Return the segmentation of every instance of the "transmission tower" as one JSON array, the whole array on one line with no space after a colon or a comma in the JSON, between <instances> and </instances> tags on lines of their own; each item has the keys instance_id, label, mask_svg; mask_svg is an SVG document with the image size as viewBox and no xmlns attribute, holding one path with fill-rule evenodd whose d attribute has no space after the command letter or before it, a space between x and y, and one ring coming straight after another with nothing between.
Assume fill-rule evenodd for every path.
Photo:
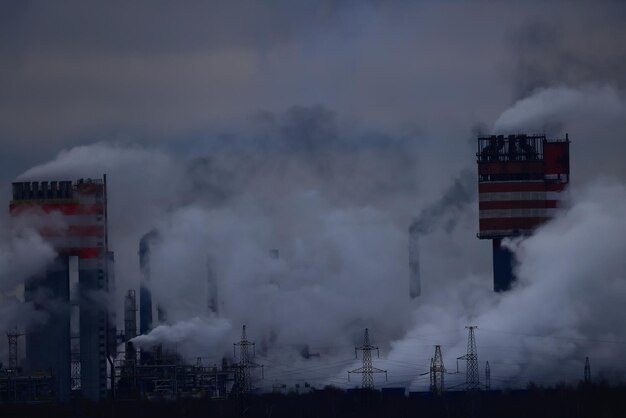
<instances>
[{"instance_id":1,"label":"transmission tower","mask_svg":"<svg viewBox=\"0 0 626 418\"><path fill-rule=\"evenodd\" d=\"M7 331L8 342L9 348L9 369L16 373L18 366L18 338L24 334L18 332L17 328Z\"/></svg>"},{"instance_id":2,"label":"transmission tower","mask_svg":"<svg viewBox=\"0 0 626 418\"><path fill-rule=\"evenodd\" d=\"M434 394L442 394L444 391L444 377L445 369L442 356L441 347L440 345L435 345L435 353L434 358L431 359L430 378L430 391Z\"/></svg>"},{"instance_id":3,"label":"transmission tower","mask_svg":"<svg viewBox=\"0 0 626 418\"><path fill-rule=\"evenodd\" d=\"M589 358L587 357L586 357L584 369L584 383L587 384L591 383L591 375Z\"/></svg>"},{"instance_id":4,"label":"transmission tower","mask_svg":"<svg viewBox=\"0 0 626 418\"><path fill-rule=\"evenodd\" d=\"M485 389L488 391L492 390L491 389L490 367L490 366L488 361L486 362L485 371Z\"/></svg>"},{"instance_id":5,"label":"transmission tower","mask_svg":"<svg viewBox=\"0 0 626 418\"><path fill-rule=\"evenodd\" d=\"M238 363L234 364L235 372L235 384L233 390L239 395L244 395L250 393L252 389L251 373L251 369L261 367L263 371L263 366L252 361L251 358L255 356L255 343L248 341L246 334L246 326L243 325L241 341L233 344L234 354L236 358L236 348L239 347ZM253 350L252 356L251 357L248 348L251 346Z\"/></svg>"},{"instance_id":6,"label":"transmission tower","mask_svg":"<svg viewBox=\"0 0 626 418\"><path fill-rule=\"evenodd\" d=\"M355 358L358 358L358 350L362 351L363 366L348 372L348 380L350 380L350 373L358 373L362 374L362 388L374 390L374 384L373 373L385 373L385 377L387 381L387 371L373 367L372 362L371 352L375 350L377 351L377 357L379 357L379 348L375 347L370 344L368 328L365 329L364 344L360 347L355 347Z\"/></svg>"},{"instance_id":7,"label":"transmission tower","mask_svg":"<svg viewBox=\"0 0 626 418\"><path fill-rule=\"evenodd\" d=\"M459 359L465 359L467 363L466 370L466 391L476 391L480 389L479 382L479 374L477 352L474 331L477 327L475 326L468 326L465 328L469 330L467 348L467 354L463 356L459 357Z\"/></svg>"}]
</instances>

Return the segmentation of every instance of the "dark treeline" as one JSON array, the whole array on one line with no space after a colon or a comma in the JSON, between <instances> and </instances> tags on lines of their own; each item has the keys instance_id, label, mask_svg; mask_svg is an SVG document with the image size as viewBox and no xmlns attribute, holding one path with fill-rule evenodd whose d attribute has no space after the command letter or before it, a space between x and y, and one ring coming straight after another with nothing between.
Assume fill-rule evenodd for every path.
<instances>
[{"instance_id":1,"label":"dark treeline","mask_svg":"<svg viewBox=\"0 0 626 418\"><path fill-rule=\"evenodd\" d=\"M189 399L173 401L125 401L96 403L78 402L66 404L44 404L0 405L0 417L59 417L70 418L99 417L106 418L213 417L217 418L236 417L309 418L384 417L484 417L579 418L609 418L626 416L626 385L615 386L601 385L559 386L545 390L532 385L526 390L479 392L472 395L462 392L449 392L442 396L435 396L425 393L407 396L377 392L352 391L348 392L332 389L321 390L302 395L293 394L289 395L267 394L238 399L215 400L201 399Z\"/></svg>"}]
</instances>

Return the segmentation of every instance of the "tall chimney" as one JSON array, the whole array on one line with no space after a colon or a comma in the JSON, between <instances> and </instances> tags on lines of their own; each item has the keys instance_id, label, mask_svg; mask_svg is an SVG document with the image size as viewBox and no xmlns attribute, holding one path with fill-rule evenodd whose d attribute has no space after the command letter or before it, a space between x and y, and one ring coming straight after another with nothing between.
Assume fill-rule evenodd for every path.
<instances>
[{"instance_id":1,"label":"tall chimney","mask_svg":"<svg viewBox=\"0 0 626 418\"><path fill-rule=\"evenodd\" d=\"M140 295L140 334L144 335L150 332L152 328L153 319L152 316L152 301L151 292L149 287L150 277L150 247L155 241L159 239L159 234L157 230L153 229L142 237L139 244L139 257L141 274Z\"/></svg>"},{"instance_id":2,"label":"tall chimney","mask_svg":"<svg viewBox=\"0 0 626 418\"><path fill-rule=\"evenodd\" d=\"M419 233L418 228L412 226L409 230L409 240L408 244L409 258L409 292L411 299L415 299L416 297L420 296L421 292L420 264L419 257Z\"/></svg>"}]
</instances>

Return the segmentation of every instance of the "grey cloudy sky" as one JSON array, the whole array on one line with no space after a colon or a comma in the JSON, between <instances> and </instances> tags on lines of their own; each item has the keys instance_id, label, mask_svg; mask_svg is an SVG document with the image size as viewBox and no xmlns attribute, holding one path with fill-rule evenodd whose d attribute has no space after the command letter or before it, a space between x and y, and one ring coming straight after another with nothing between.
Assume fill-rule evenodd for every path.
<instances>
[{"instance_id":1,"label":"grey cloudy sky","mask_svg":"<svg viewBox=\"0 0 626 418\"><path fill-rule=\"evenodd\" d=\"M55 155L60 148L102 140L181 143L191 138L209 138L218 133L240 130L258 111L282 112L294 105L324 105L345 122L378 129L414 127L457 150L459 138L470 133L473 125L489 124L514 101L538 87L587 81L624 85L625 55L623 45L626 8L622 3L469 2L241 1L175 3L162 1L107 2L77 1L4 1L0 7L0 142L8 160L1 172L10 177Z\"/></svg>"}]
</instances>

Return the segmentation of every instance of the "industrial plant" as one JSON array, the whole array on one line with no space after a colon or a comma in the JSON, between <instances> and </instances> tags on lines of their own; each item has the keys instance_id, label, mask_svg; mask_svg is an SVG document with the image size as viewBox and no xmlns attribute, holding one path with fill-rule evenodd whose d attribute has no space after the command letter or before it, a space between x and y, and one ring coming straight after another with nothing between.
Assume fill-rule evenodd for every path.
<instances>
[{"instance_id":1,"label":"industrial plant","mask_svg":"<svg viewBox=\"0 0 626 418\"><path fill-rule=\"evenodd\" d=\"M47 319L23 330L13 329L7 332L9 351L7 366L0 369L0 403L66 402L79 399L93 401L211 399L241 398L255 393L255 380L264 378L264 365L255 359L256 344L248 339L246 325L242 324L241 339L233 344L233 356L208 365L200 355L193 362L161 344L137 347L135 338L149 334L158 325L167 323L167 311L151 293L152 250L163 240L158 229L149 230L138 243L138 262L141 274L139 292L127 288L124 299L123 329L117 330L116 313L110 300L115 294L115 257L108 245L107 179L57 180L49 179L12 183L11 218L29 221L56 252L56 257L46 270L24 282L24 299ZM477 142L479 228L478 237L493 241L493 288L497 293L510 289L515 283L513 253L502 241L507 238L528 236L554 215L569 180L569 138L549 139L542 135L479 135ZM445 368L440 344L435 345L428 369L430 394L437 396L451 390L491 391L491 370L488 360L482 372L479 365L476 338L477 325L467 325L467 352L457 357L456 371ZM355 361L362 361L362 366L348 371L348 381L353 373L362 376L358 387L369 391L376 390L375 375L387 375L387 370L375 367L379 348L372 343L369 329L365 328L362 345L355 347ZM419 228L413 226L409 232L409 262L410 282L407 297L419 301L421 286L418 240ZM219 316L215 260L207 256L206 306L211 315ZM466 374L462 384L447 386L447 374ZM584 373L586 383L591 379L589 362L587 358ZM279 249L270 249L270 259L279 260ZM20 362L20 344L26 344L24 361ZM458 361L465 361L465 370L459 370ZM283 386L276 384L273 391L281 393ZM309 353L307 346L305 359L320 355ZM391 393L393 388L384 388L385 393ZM404 394L405 388L395 388Z\"/></svg>"}]
</instances>

